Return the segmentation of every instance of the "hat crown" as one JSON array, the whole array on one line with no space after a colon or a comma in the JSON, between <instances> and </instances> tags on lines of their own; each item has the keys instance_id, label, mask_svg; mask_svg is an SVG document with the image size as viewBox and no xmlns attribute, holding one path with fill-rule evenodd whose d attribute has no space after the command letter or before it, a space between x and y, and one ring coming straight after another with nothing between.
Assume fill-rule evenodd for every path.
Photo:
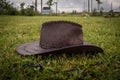
<instances>
[{"instance_id":1,"label":"hat crown","mask_svg":"<svg viewBox=\"0 0 120 80\"><path fill-rule=\"evenodd\" d=\"M41 47L46 49L51 48L60 48L69 46L78 45L83 45L83 37L82 26L76 23L71 22L67 21L50 21L52 22L47 22L42 24L41 34L40 39L40 45Z\"/></svg>"}]
</instances>

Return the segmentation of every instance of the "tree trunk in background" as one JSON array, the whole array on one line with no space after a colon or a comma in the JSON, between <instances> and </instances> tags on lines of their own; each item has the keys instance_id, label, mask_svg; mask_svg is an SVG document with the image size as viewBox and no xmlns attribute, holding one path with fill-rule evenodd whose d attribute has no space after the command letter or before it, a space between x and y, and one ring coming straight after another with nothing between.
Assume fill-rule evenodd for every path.
<instances>
[{"instance_id":1,"label":"tree trunk in background","mask_svg":"<svg viewBox=\"0 0 120 80\"><path fill-rule=\"evenodd\" d=\"M25 3L24 2L20 4L21 9L25 9L24 8Z\"/></svg>"},{"instance_id":2,"label":"tree trunk in background","mask_svg":"<svg viewBox=\"0 0 120 80\"><path fill-rule=\"evenodd\" d=\"M112 1L111 3L111 12L113 10Z\"/></svg>"},{"instance_id":3,"label":"tree trunk in background","mask_svg":"<svg viewBox=\"0 0 120 80\"><path fill-rule=\"evenodd\" d=\"M41 12L42 14L42 9L43 1L41 0Z\"/></svg>"},{"instance_id":4,"label":"tree trunk in background","mask_svg":"<svg viewBox=\"0 0 120 80\"><path fill-rule=\"evenodd\" d=\"M92 7L93 9L93 3L92 5L93 1L91 0L91 12L93 11Z\"/></svg>"},{"instance_id":5,"label":"tree trunk in background","mask_svg":"<svg viewBox=\"0 0 120 80\"><path fill-rule=\"evenodd\" d=\"M102 4L101 0L96 0L98 5L98 10L100 10L100 4Z\"/></svg>"},{"instance_id":6,"label":"tree trunk in background","mask_svg":"<svg viewBox=\"0 0 120 80\"><path fill-rule=\"evenodd\" d=\"M100 4L98 2L98 10L100 10Z\"/></svg>"},{"instance_id":7,"label":"tree trunk in background","mask_svg":"<svg viewBox=\"0 0 120 80\"><path fill-rule=\"evenodd\" d=\"M49 14L51 14L51 6L54 5L53 0L48 0L46 4L48 5L49 9L50 9Z\"/></svg>"},{"instance_id":8,"label":"tree trunk in background","mask_svg":"<svg viewBox=\"0 0 120 80\"><path fill-rule=\"evenodd\" d=\"M57 11L58 6L58 2L56 2L56 15L57 13L58 9Z\"/></svg>"},{"instance_id":9,"label":"tree trunk in background","mask_svg":"<svg viewBox=\"0 0 120 80\"><path fill-rule=\"evenodd\" d=\"M53 3L53 0L48 0L46 4L48 5L51 10L51 6L55 3Z\"/></svg>"},{"instance_id":10,"label":"tree trunk in background","mask_svg":"<svg viewBox=\"0 0 120 80\"><path fill-rule=\"evenodd\" d=\"M35 11L37 11L37 0L35 0Z\"/></svg>"}]
</instances>

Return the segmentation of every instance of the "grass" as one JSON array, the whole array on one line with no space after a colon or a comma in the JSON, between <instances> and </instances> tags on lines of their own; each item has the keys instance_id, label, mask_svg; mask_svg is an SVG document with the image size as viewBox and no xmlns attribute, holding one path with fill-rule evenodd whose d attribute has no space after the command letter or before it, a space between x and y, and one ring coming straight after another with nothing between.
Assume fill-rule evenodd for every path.
<instances>
[{"instance_id":1,"label":"grass","mask_svg":"<svg viewBox=\"0 0 120 80\"><path fill-rule=\"evenodd\" d=\"M120 48L120 18L106 18L106 19L102 17L91 17L88 19L84 19L83 17L77 16L35 16L31 17L25 16L0 16L0 80L39 80L50 79L69 80L67 79L73 80L77 80L75 79L82 80L120 80ZM84 36L84 40L96 45L104 49L104 54L90 55L85 55L77 54L70 56L67 54L62 54L58 56L53 55L49 55L43 58L42 56L31 56L27 57L18 55L15 51L16 47L23 43L35 41L39 40L39 35L42 23L46 22L47 21L51 21L53 20L66 20L75 22L81 24L83 27ZM43 71L38 68L26 66L24 65L36 64L41 63L44 67Z\"/></svg>"}]
</instances>

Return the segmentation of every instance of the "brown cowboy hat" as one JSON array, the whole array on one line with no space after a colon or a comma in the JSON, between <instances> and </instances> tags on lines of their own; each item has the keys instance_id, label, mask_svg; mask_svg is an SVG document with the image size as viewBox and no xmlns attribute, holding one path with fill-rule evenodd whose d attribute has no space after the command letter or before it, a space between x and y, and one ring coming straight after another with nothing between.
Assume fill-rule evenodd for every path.
<instances>
[{"instance_id":1,"label":"brown cowboy hat","mask_svg":"<svg viewBox=\"0 0 120 80\"><path fill-rule=\"evenodd\" d=\"M29 43L22 44L16 48L16 50L19 54L24 55L37 55L37 54L41 55L50 53L61 52L68 53L66 52L77 53L101 53L104 51L101 48L94 45L87 43L89 42L84 42L83 37L82 26L79 24L68 21L53 21L49 22L46 22L42 24L41 34L40 37L40 41L37 41Z\"/></svg>"}]
</instances>

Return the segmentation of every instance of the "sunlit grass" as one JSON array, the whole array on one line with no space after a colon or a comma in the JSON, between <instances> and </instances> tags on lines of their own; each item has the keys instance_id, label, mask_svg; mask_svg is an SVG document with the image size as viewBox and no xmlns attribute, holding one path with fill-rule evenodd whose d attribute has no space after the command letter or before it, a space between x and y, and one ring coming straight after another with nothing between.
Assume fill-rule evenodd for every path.
<instances>
[{"instance_id":1,"label":"sunlit grass","mask_svg":"<svg viewBox=\"0 0 120 80\"><path fill-rule=\"evenodd\" d=\"M52 79L69 79L73 80L77 79L86 80L119 80L120 78L120 49L120 26L119 28L120 22L120 18L106 18L108 19L101 17L91 17L88 19L83 18L85 17L75 16L35 16L31 17L23 16L0 16L0 79L3 80L17 80L15 79L21 80L25 79L26 80L31 80ZM104 49L104 54L90 55L79 55L81 54L69 55L63 54L55 56L56 55L49 55L43 58L42 56L32 56L26 57L18 55L15 51L16 47L21 44L24 43L28 42L37 41L40 39L40 32L42 24L43 23L47 21L52 21L55 20L63 20L72 21L82 25L83 27L84 36L84 40L96 45ZM39 70L39 68L27 67L23 65L29 64L33 63L31 64L41 63L44 67L43 71Z\"/></svg>"}]
</instances>

